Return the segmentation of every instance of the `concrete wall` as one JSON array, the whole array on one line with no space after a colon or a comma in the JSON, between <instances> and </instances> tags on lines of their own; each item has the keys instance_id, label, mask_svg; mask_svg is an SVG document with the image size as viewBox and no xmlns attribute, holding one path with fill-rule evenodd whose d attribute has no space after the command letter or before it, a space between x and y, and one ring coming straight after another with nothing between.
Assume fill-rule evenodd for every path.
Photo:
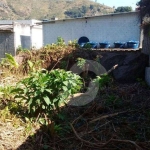
<instances>
[{"instance_id":1,"label":"concrete wall","mask_svg":"<svg viewBox=\"0 0 150 150\"><path fill-rule=\"evenodd\" d=\"M126 42L130 40L140 40L140 29L139 27L140 23L139 19L138 14L137 12L132 12L130 13L124 13L118 14L106 15L94 17L74 19L63 20L59 20L46 22L43 23L43 41L44 45L56 42L57 37L60 36L67 42L70 40L78 39L83 36L84 36L88 37L90 41L101 42L105 41L109 41L112 47L114 42L119 41Z\"/></svg>"},{"instance_id":2,"label":"concrete wall","mask_svg":"<svg viewBox=\"0 0 150 150\"><path fill-rule=\"evenodd\" d=\"M31 43L32 47L39 49L40 48L43 46L43 39L42 28L41 24L40 26L36 25L38 26L32 26L31 29Z\"/></svg>"},{"instance_id":3,"label":"concrete wall","mask_svg":"<svg viewBox=\"0 0 150 150\"><path fill-rule=\"evenodd\" d=\"M10 54L15 55L15 51L14 40L14 33L12 32L0 32L0 59L5 57L5 53L12 53Z\"/></svg>"},{"instance_id":4,"label":"concrete wall","mask_svg":"<svg viewBox=\"0 0 150 150\"><path fill-rule=\"evenodd\" d=\"M0 20L0 24L2 25L3 23L3 25L7 24L9 25L14 24L15 40L15 48L19 47L17 46L22 46L24 48L28 48L28 49L32 47L39 48L41 48L43 45L42 29L42 25L36 25L36 23L40 23L42 21L31 19L33 20Z\"/></svg>"},{"instance_id":5,"label":"concrete wall","mask_svg":"<svg viewBox=\"0 0 150 150\"><path fill-rule=\"evenodd\" d=\"M15 39L15 46L16 50L19 46L22 46L22 48L26 48L27 49L31 48L31 44L30 29L30 25L25 24L21 24L15 23L17 24L14 24Z\"/></svg>"}]
</instances>

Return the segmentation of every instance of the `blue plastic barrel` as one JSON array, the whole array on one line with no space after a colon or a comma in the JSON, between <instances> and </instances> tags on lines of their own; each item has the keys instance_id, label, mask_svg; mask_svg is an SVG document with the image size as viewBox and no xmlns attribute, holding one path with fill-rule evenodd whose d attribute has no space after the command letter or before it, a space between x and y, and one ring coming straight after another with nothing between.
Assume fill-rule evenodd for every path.
<instances>
[{"instance_id":1,"label":"blue plastic barrel","mask_svg":"<svg viewBox=\"0 0 150 150\"><path fill-rule=\"evenodd\" d=\"M109 48L110 46L109 42L101 42L100 44L100 48Z\"/></svg>"},{"instance_id":2,"label":"blue plastic barrel","mask_svg":"<svg viewBox=\"0 0 150 150\"><path fill-rule=\"evenodd\" d=\"M127 42L127 48L137 49L139 46L139 41L131 41Z\"/></svg>"},{"instance_id":3,"label":"blue plastic barrel","mask_svg":"<svg viewBox=\"0 0 150 150\"><path fill-rule=\"evenodd\" d=\"M121 42L117 41L119 42L114 42L114 47L117 48L124 48L125 46L125 42Z\"/></svg>"}]
</instances>

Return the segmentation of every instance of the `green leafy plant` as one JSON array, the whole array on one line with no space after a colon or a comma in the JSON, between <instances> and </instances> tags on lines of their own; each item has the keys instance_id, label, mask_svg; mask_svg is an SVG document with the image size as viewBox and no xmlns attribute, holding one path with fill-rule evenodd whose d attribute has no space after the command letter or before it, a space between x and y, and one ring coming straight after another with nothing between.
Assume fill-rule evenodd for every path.
<instances>
[{"instance_id":1,"label":"green leafy plant","mask_svg":"<svg viewBox=\"0 0 150 150\"><path fill-rule=\"evenodd\" d=\"M77 41L78 40L72 40L74 41L69 40L71 41L68 41L68 46L75 47L79 47L79 45Z\"/></svg>"},{"instance_id":2,"label":"green leafy plant","mask_svg":"<svg viewBox=\"0 0 150 150\"><path fill-rule=\"evenodd\" d=\"M16 51L17 54L24 53L29 53L30 54L31 53L30 50L23 48L21 47L23 46L18 46L17 50Z\"/></svg>"},{"instance_id":3,"label":"green leafy plant","mask_svg":"<svg viewBox=\"0 0 150 150\"><path fill-rule=\"evenodd\" d=\"M63 38L61 37L57 37L57 42L55 43L59 46L65 46L65 43Z\"/></svg>"},{"instance_id":4,"label":"green leafy plant","mask_svg":"<svg viewBox=\"0 0 150 150\"><path fill-rule=\"evenodd\" d=\"M11 100L13 98L13 94L10 92L15 89L14 88L13 86L3 86L5 87L0 87L0 99L1 99L6 103L7 100Z\"/></svg>"},{"instance_id":5,"label":"green leafy plant","mask_svg":"<svg viewBox=\"0 0 150 150\"><path fill-rule=\"evenodd\" d=\"M77 65L80 69L84 69L83 68L86 62L86 60L82 58L77 58Z\"/></svg>"},{"instance_id":6,"label":"green leafy plant","mask_svg":"<svg viewBox=\"0 0 150 150\"><path fill-rule=\"evenodd\" d=\"M107 99L106 97L104 104L105 102L105 106L109 106L107 107L112 106L116 108L117 108L121 106L122 106L122 100L117 96L113 94L109 95L108 94Z\"/></svg>"},{"instance_id":7,"label":"green leafy plant","mask_svg":"<svg viewBox=\"0 0 150 150\"><path fill-rule=\"evenodd\" d=\"M112 79L109 75L105 74L103 75L95 77L97 78L92 81L95 82L97 85L98 83L99 88L101 89L111 84L112 83Z\"/></svg>"},{"instance_id":8,"label":"green leafy plant","mask_svg":"<svg viewBox=\"0 0 150 150\"><path fill-rule=\"evenodd\" d=\"M62 62L61 60L60 67L62 69L66 69L67 63L67 61L63 60Z\"/></svg>"},{"instance_id":9,"label":"green leafy plant","mask_svg":"<svg viewBox=\"0 0 150 150\"><path fill-rule=\"evenodd\" d=\"M92 47L90 43L85 43L84 48L89 49L93 48Z\"/></svg>"},{"instance_id":10,"label":"green leafy plant","mask_svg":"<svg viewBox=\"0 0 150 150\"><path fill-rule=\"evenodd\" d=\"M11 68L9 69L13 69L13 68L17 69L19 66L19 65L12 55L7 53L5 53L5 58L2 60L1 65L5 67L7 66Z\"/></svg>"},{"instance_id":11,"label":"green leafy plant","mask_svg":"<svg viewBox=\"0 0 150 150\"><path fill-rule=\"evenodd\" d=\"M27 63L29 67L29 71L31 72L35 72L36 70L40 70L42 66L43 61L41 60L34 61L28 60Z\"/></svg>"},{"instance_id":12,"label":"green leafy plant","mask_svg":"<svg viewBox=\"0 0 150 150\"><path fill-rule=\"evenodd\" d=\"M18 88L17 88L12 92L16 92L16 94L15 98L20 98L26 101L28 112L32 117L37 116L43 114L47 116L51 116L55 109L59 111L59 108L60 104L64 103L67 97L72 94L80 90L82 84L79 76L68 71L67 72L63 70L57 69L50 72L49 72L45 70L32 73L29 78L24 79L18 84Z\"/></svg>"}]
</instances>

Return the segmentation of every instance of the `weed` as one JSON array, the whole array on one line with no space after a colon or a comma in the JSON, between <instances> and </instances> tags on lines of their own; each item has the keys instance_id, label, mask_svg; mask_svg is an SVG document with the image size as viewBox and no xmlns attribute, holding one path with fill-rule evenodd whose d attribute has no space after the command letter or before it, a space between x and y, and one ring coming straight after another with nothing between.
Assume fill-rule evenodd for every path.
<instances>
[{"instance_id":1,"label":"weed","mask_svg":"<svg viewBox=\"0 0 150 150\"><path fill-rule=\"evenodd\" d=\"M45 71L44 73L40 71L32 73L30 77L23 80L18 84L18 88L17 88L12 92L16 92L16 94L15 98L20 98L27 101L26 102L26 103L28 107L28 112L32 117L42 115L50 117L54 112L55 109L58 110L61 103L64 103L67 97L72 94L80 90L81 84L80 78L79 76L68 71L69 72L67 72L63 70L58 69L54 70L50 71L52 72Z\"/></svg>"},{"instance_id":2,"label":"weed","mask_svg":"<svg viewBox=\"0 0 150 150\"><path fill-rule=\"evenodd\" d=\"M86 60L82 58L77 58L77 65L80 69L84 69L83 68L86 62Z\"/></svg>"},{"instance_id":3,"label":"weed","mask_svg":"<svg viewBox=\"0 0 150 150\"><path fill-rule=\"evenodd\" d=\"M90 43L89 43L85 43L84 48L88 49L89 51L92 47Z\"/></svg>"},{"instance_id":4,"label":"weed","mask_svg":"<svg viewBox=\"0 0 150 150\"><path fill-rule=\"evenodd\" d=\"M65 60L63 61L61 61L60 66L61 69L66 69L67 63Z\"/></svg>"},{"instance_id":5,"label":"weed","mask_svg":"<svg viewBox=\"0 0 150 150\"><path fill-rule=\"evenodd\" d=\"M66 45L63 38L61 37L57 37L57 40L56 45L61 46L65 46Z\"/></svg>"},{"instance_id":6,"label":"weed","mask_svg":"<svg viewBox=\"0 0 150 150\"><path fill-rule=\"evenodd\" d=\"M122 99L120 99L117 95L111 94L107 96L104 102L104 105L107 107L113 107L113 109L116 109L122 107L123 101L122 103Z\"/></svg>"},{"instance_id":7,"label":"weed","mask_svg":"<svg viewBox=\"0 0 150 150\"><path fill-rule=\"evenodd\" d=\"M79 45L77 41L78 40L72 40L74 41L69 40L71 41L68 41L68 46L74 47L78 48L79 46Z\"/></svg>"},{"instance_id":8,"label":"weed","mask_svg":"<svg viewBox=\"0 0 150 150\"><path fill-rule=\"evenodd\" d=\"M6 104L8 100L12 100L14 95L10 92L15 89L14 88L13 86L3 86L5 87L0 87L0 99L2 99L2 101Z\"/></svg>"},{"instance_id":9,"label":"weed","mask_svg":"<svg viewBox=\"0 0 150 150\"><path fill-rule=\"evenodd\" d=\"M30 50L22 48L23 47L19 46L18 47L16 51L16 54L25 53L30 53Z\"/></svg>"},{"instance_id":10,"label":"weed","mask_svg":"<svg viewBox=\"0 0 150 150\"><path fill-rule=\"evenodd\" d=\"M3 58L2 63L1 61L1 66L6 67L8 66L10 69L15 69L13 68L17 69L19 66L19 65L11 54L5 53L6 58Z\"/></svg>"},{"instance_id":11,"label":"weed","mask_svg":"<svg viewBox=\"0 0 150 150\"><path fill-rule=\"evenodd\" d=\"M97 78L92 81L99 85L99 89L105 88L106 87L112 84L112 78L108 75L104 75L106 74L99 76L95 77Z\"/></svg>"}]
</instances>

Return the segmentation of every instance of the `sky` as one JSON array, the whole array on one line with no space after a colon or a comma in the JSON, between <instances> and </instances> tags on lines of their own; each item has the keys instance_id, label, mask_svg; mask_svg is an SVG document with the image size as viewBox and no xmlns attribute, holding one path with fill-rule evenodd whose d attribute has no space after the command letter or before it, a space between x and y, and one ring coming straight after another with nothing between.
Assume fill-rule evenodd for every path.
<instances>
[{"instance_id":1,"label":"sky","mask_svg":"<svg viewBox=\"0 0 150 150\"><path fill-rule=\"evenodd\" d=\"M131 6L133 9L133 11L136 7L136 3L140 0L94 0L92 1L97 1L97 2L111 7L115 6L115 8L119 7L120 6Z\"/></svg>"}]
</instances>

